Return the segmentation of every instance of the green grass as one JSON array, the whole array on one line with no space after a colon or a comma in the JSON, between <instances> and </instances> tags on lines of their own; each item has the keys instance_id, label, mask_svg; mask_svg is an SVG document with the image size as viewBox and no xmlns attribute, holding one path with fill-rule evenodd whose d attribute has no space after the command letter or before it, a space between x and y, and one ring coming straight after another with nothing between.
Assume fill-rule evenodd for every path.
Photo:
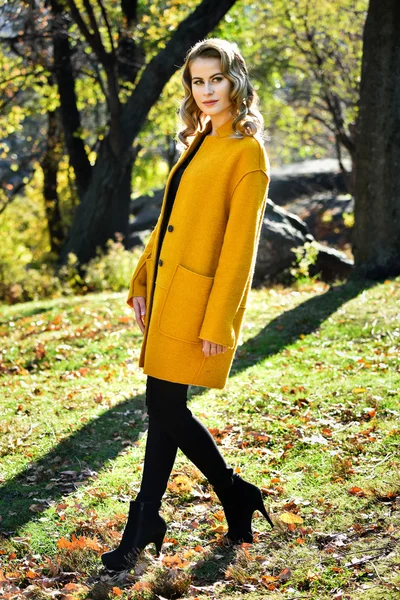
<instances>
[{"instance_id":1,"label":"green grass","mask_svg":"<svg viewBox=\"0 0 400 600\"><path fill-rule=\"evenodd\" d=\"M265 501L276 525L272 532L257 512L253 521L257 543L228 549L220 544L225 525L217 498L200 472L180 452L161 510L169 526L161 560L155 560L147 549L136 574L116 583L98 581L101 551L116 544L124 524L129 499L139 490L147 424L144 400L145 377L137 366L141 338L123 294L99 294L2 307L0 315L1 356L0 361L0 467L0 589L6 598L24 591L31 598L45 598L57 590L63 598L98 598L116 597L149 600L158 594L186 598L261 598L345 598L369 600L397 598L400 590L399 510L400 506L400 327L399 316L400 282L400 277L383 283L354 281L330 287L320 284L253 290L232 372L224 391L190 387L190 407L209 426L227 460L246 478L262 487ZM284 513L300 518L298 524L287 524Z\"/></svg>"}]
</instances>

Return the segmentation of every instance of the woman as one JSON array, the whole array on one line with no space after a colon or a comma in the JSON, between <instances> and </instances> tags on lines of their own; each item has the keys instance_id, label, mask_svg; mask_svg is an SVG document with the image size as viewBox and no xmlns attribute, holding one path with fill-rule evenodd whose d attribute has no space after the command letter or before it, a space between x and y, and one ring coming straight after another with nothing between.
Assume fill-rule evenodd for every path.
<instances>
[{"instance_id":1,"label":"woman","mask_svg":"<svg viewBox=\"0 0 400 600\"><path fill-rule=\"evenodd\" d=\"M158 513L178 448L202 471L213 487L223 506L228 524L227 540L232 543L253 542L251 523L253 512L258 509L273 526L264 506L259 488L241 478L227 465L208 430L187 408L188 384L218 389L225 386L236 348L253 275L257 248L269 185L268 162L262 141L263 118L256 107L258 98L249 80L246 65L236 46L216 37L198 42L186 55L182 76L185 95L179 114L187 127L177 135L186 148L171 171L167 181L160 217L133 274L127 302L134 309L136 320L144 336L139 363L147 377L146 398L149 420L143 475L139 494L130 504L128 521L118 548L102 555L103 564L110 570L118 571L133 567L140 551L153 541L159 554L167 524Z\"/></svg>"}]
</instances>

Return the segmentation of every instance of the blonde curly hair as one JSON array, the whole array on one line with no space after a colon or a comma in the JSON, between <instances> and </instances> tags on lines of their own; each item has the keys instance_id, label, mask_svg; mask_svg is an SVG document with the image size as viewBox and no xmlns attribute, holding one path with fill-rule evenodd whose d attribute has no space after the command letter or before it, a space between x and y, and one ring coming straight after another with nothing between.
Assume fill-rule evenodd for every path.
<instances>
[{"instance_id":1,"label":"blonde curly hair","mask_svg":"<svg viewBox=\"0 0 400 600\"><path fill-rule=\"evenodd\" d=\"M197 105L192 94L192 86L190 69L192 61L198 57L207 58L217 58L221 59L222 72L231 83L230 99L232 103L234 117L232 125L237 137L252 136L258 134L263 136L264 120L258 109L259 97L250 81L246 64L236 44L227 41L219 38L208 38L200 41L190 48L186 56L182 71L182 79L185 95L180 105L179 112L180 117L186 127L177 134L178 139L187 147L189 145L187 138L204 129L206 116Z\"/></svg>"}]
</instances>

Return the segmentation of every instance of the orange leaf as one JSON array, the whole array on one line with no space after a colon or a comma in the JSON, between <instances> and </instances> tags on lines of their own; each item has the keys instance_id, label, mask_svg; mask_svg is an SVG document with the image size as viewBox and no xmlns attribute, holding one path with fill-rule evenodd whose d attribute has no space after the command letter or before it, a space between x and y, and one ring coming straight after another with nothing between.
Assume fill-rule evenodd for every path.
<instances>
[{"instance_id":1,"label":"orange leaf","mask_svg":"<svg viewBox=\"0 0 400 600\"><path fill-rule=\"evenodd\" d=\"M182 567L189 564L189 561L185 560L181 560L183 559L177 554L175 554L171 556L164 556L162 560L162 561L165 566L169 566Z\"/></svg>"},{"instance_id":2,"label":"orange leaf","mask_svg":"<svg viewBox=\"0 0 400 600\"><path fill-rule=\"evenodd\" d=\"M139 581L134 584L133 588L135 591L139 591L147 589L149 589L151 586L150 582L144 581Z\"/></svg>"},{"instance_id":3,"label":"orange leaf","mask_svg":"<svg viewBox=\"0 0 400 600\"><path fill-rule=\"evenodd\" d=\"M122 591L119 587L115 586L112 588L112 592L117 596L121 596L123 592Z\"/></svg>"},{"instance_id":4,"label":"orange leaf","mask_svg":"<svg viewBox=\"0 0 400 600\"><path fill-rule=\"evenodd\" d=\"M260 577L263 582L273 582L277 580L278 578L276 576L264 575Z\"/></svg>"},{"instance_id":5,"label":"orange leaf","mask_svg":"<svg viewBox=\"0 0 400 600\"><path fill-rule=\"evenodd\" d=\"M37 575L33 570L29 569L26 573L25 576L30 579L33 579L37 577Z\"/></svg>"},{"instance_id":6,"label":"orange leaf","mask_svg":"<svg viewBox=\"0 0 400 600\"><path fill-rule=\"evenodd\" d=\"M360 488L356 486L353 486L353 487L349 489L349 493L353 495L355 495L359 497L365 497L365 491Z\"/></svg>"},{"instance_id":7,"label":"orange leaf","mask_svg":"<svg viewBox=\"0 0 400 600\"><path fill-rule=\"evenodd\" d=\"M282 572L278 575L278 579L283 582L285 582L289 580L292 575L292 573L290 569L288 568L286 568L282 570Z\"/></svg>"},{"instance_id":8,"label":"orange leaf","mask_svg":"<svg viewBox=\"0 0 400 600\"><path fill-rule=\"evenodd\" d=\"M78 585L72 582L70 582L65 585L63 589L67 591L72 591L79 587Z\"/></svg>"}]
</instances>

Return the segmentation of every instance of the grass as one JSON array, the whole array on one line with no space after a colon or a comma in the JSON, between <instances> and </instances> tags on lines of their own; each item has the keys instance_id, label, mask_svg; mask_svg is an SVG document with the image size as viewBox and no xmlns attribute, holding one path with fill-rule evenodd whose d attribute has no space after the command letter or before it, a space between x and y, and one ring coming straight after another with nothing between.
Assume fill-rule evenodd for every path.
<instances>
[{"instance_id":1,"label":"grass","mask_svg":"<svg viewBox=\"0 0 400 600\"><path fill-rule=\"evenodd\" d=\"M99 554L118 543L130 499L139 489L146 436L145 377L137 366L141 338L123 294L100 294L1 307L0 324L1 349L0 370L0 463L0 589L4 597L121 599L150 600L158 597L231 599L238 598L314 599L345 598L369 600L397 598L400 590L399 510L400 506L400 406L400 331L399 314L400 282L400 277L379 283L351 281L329 287L321 283L253 290L232 372L224 391L190 387L190 407L209 427L227 459L241 474L261 487L276 528L272 531L257 512L253 521L256 543L229 548L221 543L226 526L218 500L200 472L179 452L161 511L169 526L161 560L154 558L151 548L145 551L135 573L115 582L101 579Z\"/></svg>"}]
</instances>

